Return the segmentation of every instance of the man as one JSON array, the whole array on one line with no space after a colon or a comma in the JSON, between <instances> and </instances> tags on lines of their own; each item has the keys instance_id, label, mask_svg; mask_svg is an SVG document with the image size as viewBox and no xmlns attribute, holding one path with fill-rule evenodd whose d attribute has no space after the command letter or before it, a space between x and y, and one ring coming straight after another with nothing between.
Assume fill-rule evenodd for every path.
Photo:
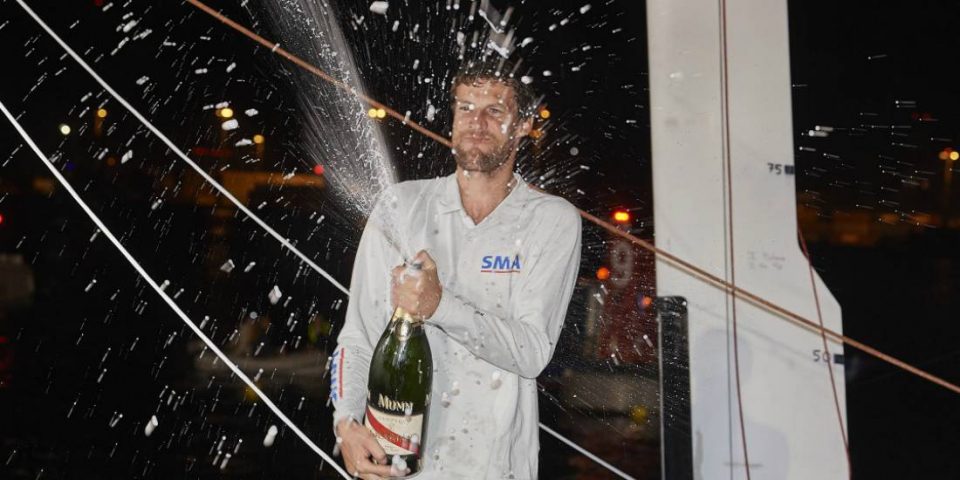
<instances>
[{"instance_id":1,"label":"man","mask_svg":"<svg viewBox=\"0 0 960 480\"><path fill-rule=\"evenodd\" d=\"M551 360L576 280L580 257L581 225L577 210L565 200L532 190L514 171L518 145L531 130L536 101L527 85L481 65L457 75L452 88L454 115L452 139L457 171L448 177L399 183L383 192L361 237L351 282L351 298L334 357L336 372L331 381L335 428L346 470L365 479L391 476L390 462L371 433L362 425L370 356L394 308L398 306L424 319L435 368L423 449L424 469L417 479L537 479L539 440L536 378ZM403 275L405 260L423 265L419 275Z\"/></svg>"}]
</instances>

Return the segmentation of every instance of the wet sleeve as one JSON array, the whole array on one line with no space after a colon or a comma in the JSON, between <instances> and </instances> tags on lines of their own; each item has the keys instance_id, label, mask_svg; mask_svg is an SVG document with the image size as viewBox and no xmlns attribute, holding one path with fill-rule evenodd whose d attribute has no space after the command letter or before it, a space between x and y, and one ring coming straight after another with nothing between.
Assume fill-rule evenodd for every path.
<instances>
[{"instance_id":1,"label":"wet sleeve","mask_svg":"<svg viewBox=\"0 0 960 480\"><path fill-rule=\"evenodd\" d=\"M500 368L527 378L536 378L549 363L562 327L577 278L580 260L581 236L581 223L579 215L573 207L566 203L565 208L541 215L532 245L524 258L517 287L512 293L510 313L507 317L499 317L479 308L467 298L462 297L455 292L444 289L438 309L427 322L435 326L479 357Z\"/></svg>"},{"instance_id":2,"label":"wet sleeve","mask_svg":"<svg viewBox=\"0 0 960 480\"><path fill-rule=\"evenodd\" d=\"M330 397L334 410L334 427L342 419L349 417L362 421L365 408L370 358L390 314L390 272L392 267L402 263L402 257L387 239L386 231L386 208L379 201L370 216L362 234L354 263L350 286L350 294L344 324L338 337L338 345L332 354L330 374Z\"/></svg>"}]
</instances>

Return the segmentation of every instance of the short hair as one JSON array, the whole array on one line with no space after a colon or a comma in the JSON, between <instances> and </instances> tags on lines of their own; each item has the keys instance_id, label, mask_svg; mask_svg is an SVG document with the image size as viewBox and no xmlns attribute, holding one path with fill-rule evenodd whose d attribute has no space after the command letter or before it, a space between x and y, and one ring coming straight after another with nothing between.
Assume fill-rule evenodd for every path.
<instances>
[{"instance_id":1,"label":"short hair","mask_svg":"<svg viewBox=\"0 0 960 480\"><path fill-rule=\"evenodd\" d=\"M507 86L513 91L518 110L518 118L523 119L535 116L537 105L539 101L533 88L515 75L520 65L519 60L515 63L501 58L494 57L471 61L467 61L460 69L452 80L450 91L450 104L455 107L456 100L455 96L456 88L460 85L477 85L484 82L496 82Z\"/></svg>"}]
</instances>

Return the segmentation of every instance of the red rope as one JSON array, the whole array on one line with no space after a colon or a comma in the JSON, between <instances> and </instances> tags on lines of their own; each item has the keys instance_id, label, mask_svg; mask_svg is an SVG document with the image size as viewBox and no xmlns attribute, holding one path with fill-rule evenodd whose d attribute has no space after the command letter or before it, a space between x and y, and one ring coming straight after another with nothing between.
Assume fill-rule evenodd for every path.
<instances>
[{"instance_id":1,"label":"red rope","mask_svg":"<svg viewBox=\"0 0 960 480\"><path fill-rule=\"evenodd\" d=\"M929 373L856 340L818 325L814 322L734 285L696 266L585 211L577 210L584 219L638 246L656 254L659 260L684 270L689 274L728 292L734 292L740 299L774 314L803 328L825 335L831 339L844 343L865 353L954 392L960 395L960 386ZM401 121L405 118L395 111L378 102L359 93L313 66L233 21L197 0L185 0L244 35L261 44L294 63L378 108L382 108L391 116ZM426 129L415 122L407 120L405 124L443 145L451 146L448 139Z\"/></svg>"},{"instance_id":2,"label":"red rope","mask_svg":"<svg viewBox=\"0 0 960 480\"><path fill-rule=\"evenodd\" d=\"M729 268L731 285L736 285L735 276L735 263L736 255L734 245L733 194L730 142L729 89L729 74L728 69L726 0L720 0L720 41L722 49L721 64L722 79L721 104L723 115L722 127L723 149L723 160L725 171L727 206L727 237L729 244ZM751 473L748 452L740 374L737 308L737 290L733 288L730 292L733 344L735 382L744 465L747 480L751 479Z\"/></svg>"},{"instance_id":3,"label":"red rope","mask_svg":"<svg viewBox=\"0 0 960 480\"><path fill-rule=\"evenodd\" d=\"M848 478L852 478L852 465L850 457L848 440L845 423L843 418L836 386L836 382L832 364L832 356L829 351L826 335L821 331L824 352L828 360L827 365L827 369L829 373L833 396L834 404L839 425L840 433L842 437L848 469ZM798 224L797 229L801 247L804 255L806 257L809 269L809 274L815 302L819 325L821 328L824 326L818 292L815 280L813 265L803 236Z\"/></svg>"}]
</instances>

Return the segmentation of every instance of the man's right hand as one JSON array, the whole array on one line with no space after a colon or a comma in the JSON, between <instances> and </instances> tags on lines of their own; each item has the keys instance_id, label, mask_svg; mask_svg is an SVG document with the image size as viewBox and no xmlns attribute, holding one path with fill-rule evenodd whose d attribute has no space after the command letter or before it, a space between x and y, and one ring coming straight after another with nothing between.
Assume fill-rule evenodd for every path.
<instances>
[{"instance_id":1,"label":"man's right hand","mask_svg":"<svg viewBox=\"0 0 960 480\"><path fill-rule=\"evenodd\" d=\"M377 480L391 477L391 467L386 454L372 433L365 427L361 425L351 418L347 418L340 421L337 425L337 434L340 440L340 448L344 466L351 475L367 480Z\"/></svg>"}]
</instances>

